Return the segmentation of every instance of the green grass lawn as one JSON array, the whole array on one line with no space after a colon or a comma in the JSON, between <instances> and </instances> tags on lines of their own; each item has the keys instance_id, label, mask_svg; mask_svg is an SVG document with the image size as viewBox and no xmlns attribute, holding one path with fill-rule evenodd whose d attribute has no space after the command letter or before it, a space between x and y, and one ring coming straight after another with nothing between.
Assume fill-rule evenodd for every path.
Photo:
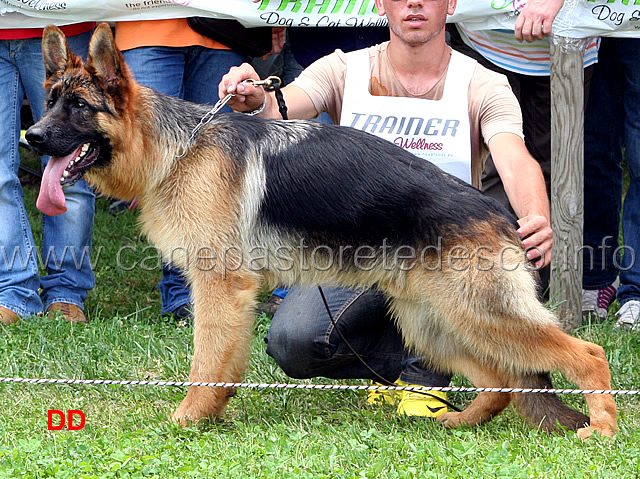
<instances>
[{"instance_id":1,"label":"green grass lawn","mask_svg":"<svg viewBox=\"0 0 640 479\"><path fill-rule=\"evenodd\" d=\"M527 426L511 408L489 424L472 429L449 431L430 421L412 421L395 416L393 406L366 407L365 392L251 389L240 389L223 420L199 427L181 428L167 422L167 417L178 405L185 393L183 388L143 386L0 384L0 477L36 478L51 477L262 478L416 478L640 478L639 396L617 398L620 432L613 441L597 437L584 444L573 434L549 436ZM159 317L160 303L156 285L161 273L154 265L147 243L139 235L134 212L113 217L106 213L108 201L98 200L93 248L97 285L86 302L89 325L73 325L57 319L29 318L9 327L0 326L0 377L162 380L187 381L191 354L191 327L180 327ZM583 326L576 334L606 347L612 371L614 389L640 389L640 334L617 331L610 322ZM260 382L291 382L265 353L262 339L270 324L265 316L257 318L252 356L246 380ZM81 430L48 431L47 410L83 410L87 425ZM25 177L25 201L29 205L35 230L39 231L39 216L34 207L37 183ZM450 394L452 401L462 407L474 398L472 393ZM563 396L564 400L584 411L584 399L578 396ZM556 387L574 387L559 376L554 377ZM117 253L122 246L129 246L126 258ZM469 385L463 378L454 378L455 385Z\"/></svg>"}]
</instances>

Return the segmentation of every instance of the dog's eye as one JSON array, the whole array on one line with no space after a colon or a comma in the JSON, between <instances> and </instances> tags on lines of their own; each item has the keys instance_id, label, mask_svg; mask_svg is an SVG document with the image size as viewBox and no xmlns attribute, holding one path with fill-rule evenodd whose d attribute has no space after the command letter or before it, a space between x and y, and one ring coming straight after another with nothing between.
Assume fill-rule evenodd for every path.
<instances>
[{"instance_id":1,"label":"dog's eye","mask_svg":"<svg viewBox=\"0 0 640 479\"><path fill-rule=\"evenodd\" d=\"M87 106L86 102L80 99L77 99L74 104L76 108L81 109L85 108Z\"/></svg>"},{"instance_id":2,"label":"dog's eye","mask_svg":"<svg viewBox=\"0 0 640 479\"><path fill-rule=\"evenodd\" d=\"M46 106L48 108L52 108L54 106L55 102L55 100L53 99L49 99L48 101L47 99Z\"/></svg>"}]
</instances>

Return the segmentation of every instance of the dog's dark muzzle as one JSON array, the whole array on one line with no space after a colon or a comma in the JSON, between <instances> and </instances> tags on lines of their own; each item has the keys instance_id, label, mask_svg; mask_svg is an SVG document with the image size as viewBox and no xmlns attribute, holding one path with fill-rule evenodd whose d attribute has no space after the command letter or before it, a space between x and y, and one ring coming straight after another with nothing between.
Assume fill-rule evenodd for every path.
<instances>
[{"instance_id":1,"label":"dog's dark muzzle","mask_svg":"<svg viewBox=\"0 0 640 479\"><path fill-rule=\"evenodd\" d=\"M25 138L29 144L41 154L46 154L44 152L48 136L46 130L37 124L35 124L28 129L25 135Z\"/></svg>"}]
</instances>

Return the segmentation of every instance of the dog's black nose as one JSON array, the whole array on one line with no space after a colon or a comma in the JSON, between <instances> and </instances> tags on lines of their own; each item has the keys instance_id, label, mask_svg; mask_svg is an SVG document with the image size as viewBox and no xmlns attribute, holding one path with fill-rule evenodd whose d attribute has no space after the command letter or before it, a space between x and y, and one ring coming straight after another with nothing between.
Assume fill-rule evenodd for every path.
<instances>
[{"instance_id":1,"label":"dog's black nose","mask_svg":"<svg viewBox=\"0 0 640 479\"><path fill-rule=\"evenodd\" d=\"M36 124L28 129L25 135L25 138L30 145L34 147L37 147L45 142L46 136L45 131L41 128L39 128Z\"/></svg>"}]
</instances>

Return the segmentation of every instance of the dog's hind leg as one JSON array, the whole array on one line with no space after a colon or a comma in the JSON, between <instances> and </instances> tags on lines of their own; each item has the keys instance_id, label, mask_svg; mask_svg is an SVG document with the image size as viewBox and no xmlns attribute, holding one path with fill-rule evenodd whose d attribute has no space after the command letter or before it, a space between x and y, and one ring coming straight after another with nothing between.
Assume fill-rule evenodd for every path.
<instances>
[{"instance_id":1,"label":"dog's hind leg","mask_svg":"<svg viewBox=\"0 0 640 479\"><path fill-rule=\"evenodd\" d=\"M584 341L566 334L555 324L535 324L525 316L502 317L493 331L468 328L465 332L459 330L460 337L466 336L465 344L472 344L475 357L483 357L497 365L498 371L507 380L501 384L511 387L535 387L539 386L540 374L558 370L570 381L576 384L578 388L586 390L607 390L611 389L609 368L603 348L595 344ZM590 427L583 427L586 418L557 400L542 394L532 394L525 399L522 395L512 395L518 409L530 422L549 430L554 430L556 422L570 429L577 429L578 436L584 440L596 430L603 436L612 437L617 429L616 422L616 407L612 396L607 394L584 394L590 415ZM546 313L541 304L540 311Z\"/></svg>"},{"instance_id":2,"label":"dog's hind leg","mask_svg":"<svg viewBox=\"0 0 640 479\"><path fill-rule=\"evenodd\" d=\"M472 426L478 425L489 421L507 407L511 401L511 397L510 393L480 392L470 405L461 412L449 412L442 415L437 419L440 423L447 427ZM458 363L454 365L455 370L460 372L470 379L475 386L485 388L502 387L507 383L498 373L494 368L471 361L455 361Z\"/></svg>"},{"instance_id":3,"label":"dog's hind leg","mask_svg":"<svg viewBox=\"0 0 640 479\"><path fill-rule=\"evenodd\" d=\"M610 373L603 347L569 336L560 329L557 319L537 300L534 283L530 273L521 268L512 268L505 262L503 268L488 270L473 268L460 273L449 271L430 273L417 269L408 273L409 284L404 301L396 298L391 301L399 325L407 342L430 359L433 364L443 370L456 371L457 366L456 359L461 354L475 358L477 363L494 365L501 376L508 380L496 386L510 386L527 387L526 379L557 370L580 388L586 390L610 390ZM590 427L581 427L574 421L579 437L586 439L594 430L605 436L613 436L616 430L616 407L611 395L585 394L590 416ZM550 423L570 424L575 416L555 407L545 411ZM519 408L520 412L540 411L544 404L539 406ZM533 422L540 418L526 417ZM391 291L398 294L402 291Z\"/></svg>"},{"instance_id":4,"label":"dog's hind leg","mask_svg":"<svg viewBox=\"0 0 640 479\"><path fill-rule=\"evenodd\" d=\"M557 328L540 341L541 346L538 355L555 364L555 368L550 368L549 370L557 369L570 381L576 384L580 389L589 390L611 390L609 365L604 350L601 346L573 337L563 332L560 328ZM617 411L612 395L608 394L585 394L585 399L590 413L590 426L580 428L576 431L580 438L587 439L595 430L604 436L613 437L617 429L616 418Z\"/></svg>"},{"instance_id":5,"label":"dog's hind leg","mask_svg":"<svg viewBox=\"0 0 640 479\"><path fill-rule=\"evenodd\" d=\"M542 376L548 372L558 370L570 381L576 384L578 388L585 390L611 390L609 366L603 348L597 345L571 336L562 331L557 324L537 324L525 316L501 317L500 333L496 328L491 336L492 345L486 344L487 332L473 341L478 357L488 357L508 379L508 387L537 387ZM613 437L617 429L616 420L616 407L612 396L608 394L584 394L590 415L590 426L584 427L586 418L561 402L543 394L531 394L525 399L524 394L518 395L513 394L513 399L519 411L531 422L540 424L544 429L553 430L557 421L563 426L572 429L577 428L577 435L584 440L597 430L603 436ZM540 313L547 313L543 306L539 305Z\"/></svg>"},{"instance_id":6,"label":"dog's hind leg","mask_svg":"<svg viewBox=\"0 0 640 479\"><path fill-rule=\"evenodd\" d=\"M443 371L459 372L471 380L476 387L503 387L507 385L507 379L498 373L497 369L481 362L467 350L466 345L459 341L459 336L453 332L448 323L439 311L433 307L433 302L427 300L420 302L412 298L393 297L390 301L391 310L406 340L414 349L418 355L423 355L435 369ZM482 392L463 412L448 412L437 418L446 427L456 427L462 425L477 425L489 421L507 407L511 399L509 393L486 393ZM461 321L461 327L467 330L474 325L473 320Z\"/></svg>"},{"instance_id":7,"label":"dog's hind leg","mask_svg":"<svg viewBox=\"0 0 640 479\"><path fill-rule=\"evenodd\" d=\"M490 358L507 379L508 386L527 387L537 387L541 373L558 370L570 381L576 384L578 388L586 390L607 390L611 389L609 368L603 348L595 344L584 341L566 334L555 324L540 324L536 327L525 317L502 317L501 332L494 330L491 345L486 344L487 334L474 340L477 356ZM577 435L583 439L589 437L594 430L605 436L612 437L617 429L616 422L616 407L612 396L607 394L584 394L590 415L590 427L582 427L585 423L582 416L559 401L551 402L551 399L543 394L533 394L525 399L521 396L513 398L519 411L533 423L538 423L547 430L554 430L556 422L571 429L577 428ZM511 325L518 325L514 330Z\"/></svg>"},{"instance_id":8,"label":"dog's hind leg","mask_svg":"<svg viewBox=\"0 0 640 479\"><path fill-rule=\"evenodd\" d=\"M245 369L252 329L254 304L259 284L257 277L253 274L236 272L227 274L225 279L213 274L201 271L192 276L192 291L194 310L194 352L189 380L195 382L239 382ZM184 425L207 418L220 416L234 391L227 388L200 386L189 386L187 395L175 412L171 415L171 419Z\"/></svg>"}]
</instances>

